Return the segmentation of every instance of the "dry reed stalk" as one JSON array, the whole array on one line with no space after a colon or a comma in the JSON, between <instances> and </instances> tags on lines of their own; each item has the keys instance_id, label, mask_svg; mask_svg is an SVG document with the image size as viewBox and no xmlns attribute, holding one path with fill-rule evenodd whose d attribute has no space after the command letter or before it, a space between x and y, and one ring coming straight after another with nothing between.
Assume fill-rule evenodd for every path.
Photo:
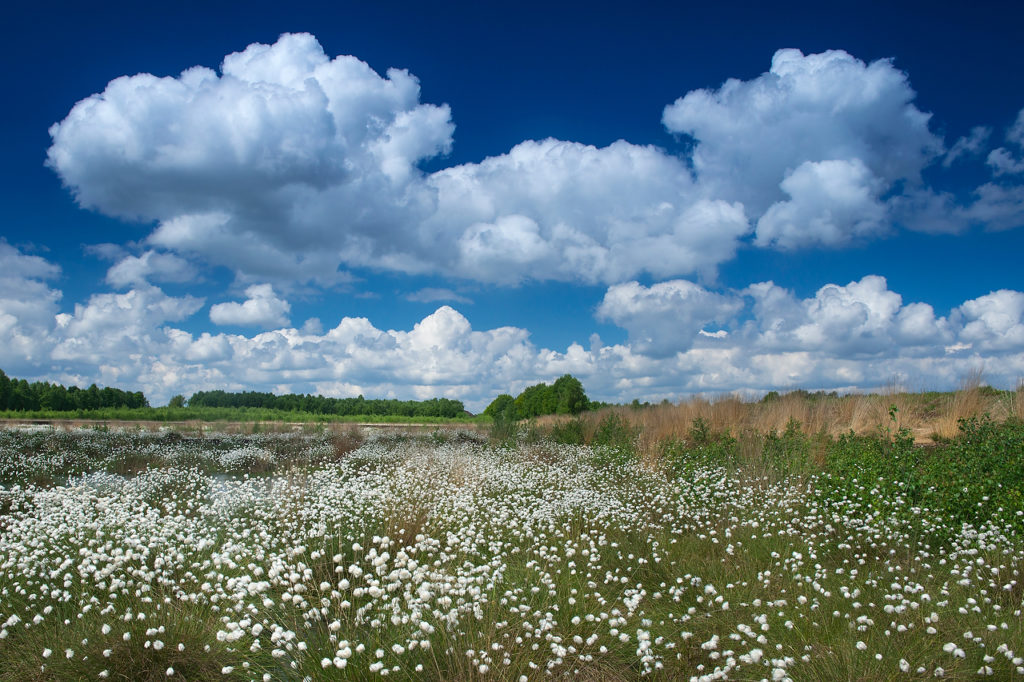
<instances>
[{"instance_id":1,"label":"dry reed stalk","mask_svg":"<svg viewBox=\"0 0 1024 682\"><path fill-rule=\"evenodd\" d=\"M812 399L801 393L784 394L771 401L746 402L733 395L712 400L700 395L675 404L665 404L636 409L626 406L612 407L580 415L586 441L590 442L600 422L611 414L617 415L639 432L639 450L645 456L653 456L663 441L671 438L686 439L696 419L703 419L714 433L728 431L735 437L749 440L748 434L764 435L772 431L783 432L791 420L796 420L805 434L823 434L834 438L851 431L860 435L875 433L880 428L894 431L901 428L909 429L917 442L927 442L935 436L949 438L958 434L958 420L988 413L997 421L1012 417L1024 419L1024 379L1010 397L985 395L982 370L973 370L962 379L959 390L940 399L920 393L909 393L898 381L890 381L882 394L852 394L841 396L816 396ZM538 425L550 426L567 417L538 418Z\"/></svg>"},{"instance_id":2,"label":"dry reed stalk","mask_svg":"<svg viewBox=\"0 0 1024 682\"><path fill-rule=\"evenodd\" d=\"M959 389L950 396L942 413L932 424L933 432L941 438L952 438L958 433L960 420L977 416L985 411L986 402L980 391L983 377L982 372L979 368L975 368L962 378Z\"/></svg>"},{"instance_id":3,"label":"dry reed stalk","mask_svg":"<svg viewBox=\"0 0 1024 682\"><path fill-rule=\"evenodd\" d=\"M1008 416L1020 420L1024 420L1024 379L1019 379L1015 392L1010 397L1008 404Z\"/></svg>"}]
</instances>

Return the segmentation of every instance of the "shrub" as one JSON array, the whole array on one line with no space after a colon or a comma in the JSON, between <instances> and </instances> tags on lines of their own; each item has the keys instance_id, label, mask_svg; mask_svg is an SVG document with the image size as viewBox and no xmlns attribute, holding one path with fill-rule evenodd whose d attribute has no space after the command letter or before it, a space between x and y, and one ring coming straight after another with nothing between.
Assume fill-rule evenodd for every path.
<instances>
[{"instance_id":1,"label":"shrub","mask_svg":"<svg viewBox=\"0 0 1024 682\"><path fill-rule=\"evenodd\" d=\"M622 463L634 460L637 456L636 449L637 429L631 426L628 420L613 412L603 418L599 423L595 432L592 443L597 461L601 463L617 462Z\"/></svg>"},{"instance_id":2,"label":"shrub","mask_svg":"<svg viewBox=\"0 0 1024 682\"><path fill-rule=\"evenodd\" d=\"M551 428L550 435L551 440L558 444L573 445L581 445L585 444L585 433L583 421L578 418L559 422Z\"/></svg>"},{"instance_id":3,"label":"shrub","mask_svg":"<svg viewBox=\"0 0 1024 682\"><path fill-rule=\"evenodd\" d=\"M766 468L777 473L786 474L800 472L806 470L810 458L811 448L811 442L808 436L801 431L801 422L791 417L788 421L784 432L780 435L773 429L765 436L762 451L762 461Z\"/></svg>"}]
</instances>

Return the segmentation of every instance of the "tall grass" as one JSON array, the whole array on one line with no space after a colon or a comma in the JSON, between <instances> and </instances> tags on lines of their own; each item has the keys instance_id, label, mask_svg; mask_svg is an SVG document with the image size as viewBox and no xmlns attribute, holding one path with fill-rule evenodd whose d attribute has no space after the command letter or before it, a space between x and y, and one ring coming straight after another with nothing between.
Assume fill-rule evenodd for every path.
<instances>
[{"instance_id":1,"label":"tall grass","mask_svg":"<svg viewBox=\"0 0 1024 682\"><path fill-rule=\"evenodd\" d=\"M581 442L590 442L599 425L611 415L626 422L638 432L638 451L651 454L665 440L684 438L695 421L700 419L714 432L728 432L738 438L781 432L792 422L799 423L803 432L836 438L850 432L860 435L870 435L881 425L907 429L918 444L947 440L955 436L961 420L988 415L1000 422L1010 417L1024 418L1024 382L1014 391L998 391L984 385L981 371L975 371L965 377L957 391L947 393L925 392L912 393L894 384L881 394L856 394L839 396L798 392L784 394L772 399L749 402L733 395L711 399L699 396L674 404L663 404L640 408L617 406L582 414L578 419L585 437ZM543 429L566 423L569 417L542 417L537 422Z\"/></svg>"}]
</instances>

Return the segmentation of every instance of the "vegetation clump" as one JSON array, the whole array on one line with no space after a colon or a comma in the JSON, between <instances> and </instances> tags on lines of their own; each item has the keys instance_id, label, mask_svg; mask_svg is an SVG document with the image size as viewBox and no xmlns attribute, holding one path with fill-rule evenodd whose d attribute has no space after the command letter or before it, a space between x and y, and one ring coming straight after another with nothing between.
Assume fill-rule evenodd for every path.
<instances>
[{"instance_id":1,"label":"vegetation clump","mask_svg":"<svg viewBox=\"0 0 1024 682\"><path fill-rule=\"evenodd\" d=\"M516 397L506 394L499 395L484 409L484 414L494 419L513 421L532 418L544 415L575 415L589 409L591 405L580 381L571 375L565 374L549 386L545 382L528 387Z\"/></svg>"}]
</instances>

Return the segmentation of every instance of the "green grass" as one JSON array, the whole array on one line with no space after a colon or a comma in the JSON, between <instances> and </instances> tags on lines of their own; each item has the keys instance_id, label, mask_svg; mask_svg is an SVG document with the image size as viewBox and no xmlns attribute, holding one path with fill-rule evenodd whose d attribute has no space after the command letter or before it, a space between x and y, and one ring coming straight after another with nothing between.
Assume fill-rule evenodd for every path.
<instances>
[{"instance_id":1,"label":"green grass","mask_svg":"<svg viewBox=\"0 0 1024 682\"><path fill-rule=\"evenodd\" d=\"M812 456L819 443L796 425L750 442L695 425L688 437L664 444L662 466L645 466L631 449L637 435L616 421L604 425L598 448L524 439L492 446L469 433L389 434L338 454L322 435L197 438L97 432L5 435L0 454L9 458L38 455L35 472L77 461L73 480L7 492L16 504L0 514L0 680L95 679L105 669L113 679L166 679L167 667L184 679L377 680L382 664L392 679L509 680L578 676L588 680L687 679L729 667L729 679L771 679L776 670L795 680L904 679L973 679L988 665L996 679L1024 679L1013 658L1024 655L1024 547L1015 529L1018 515L997 512L1017 499L1021 425L972 421L946 446L921 450L896 431L830 441L821 464ZM275 465L270 472L224 471L216 454L242 450ZM332 661L343 640L351 645L344 670ZM209 468L180 465L182 453L191 453ZM131 475L90 478L88 472L123 471ZM963 499L947 493L966 487Z\"/></svg>"}]
</instances>

